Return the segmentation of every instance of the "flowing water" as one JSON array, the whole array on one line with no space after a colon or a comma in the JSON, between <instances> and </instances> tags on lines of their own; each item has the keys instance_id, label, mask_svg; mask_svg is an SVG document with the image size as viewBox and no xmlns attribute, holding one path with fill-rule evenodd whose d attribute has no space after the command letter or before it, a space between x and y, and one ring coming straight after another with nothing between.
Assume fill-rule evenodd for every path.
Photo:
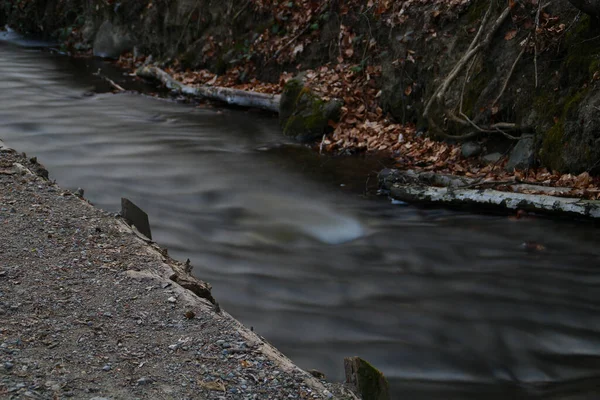
<instances>
[{"instance_id":1,"label":"flowing water","mask_svg":"<svg viewBox=\"0 0 600 400\"><path fill-rule=\"evenodd\" d=\"M395 398L413 399L512 398L597 398L600 361L600 233L593 224L535 218L512 220L504 216L485 216L396 205L384 198L363 195L369 176L382 166L378 159L326 157L284 141L274 118L259 113L201 108L136 94L87 93L107 91L107 84L95 72L113 73L110 66L96 60L71 58L0 41L0 137L10 146L37 156L63 188L84 188L86 197L100 208L118 212L121 197L127 197L149 212L154 238L179 260L191 259L196 275L210 282L223 308L265 337L302 367L320 369L332 379L343 379L342 357L358 354L377 366L390 378ZM542 243L547 251L529 253L521 245L529 240ZM121 83L131 89L131 79Z\"/></svg>"}]
</instances>

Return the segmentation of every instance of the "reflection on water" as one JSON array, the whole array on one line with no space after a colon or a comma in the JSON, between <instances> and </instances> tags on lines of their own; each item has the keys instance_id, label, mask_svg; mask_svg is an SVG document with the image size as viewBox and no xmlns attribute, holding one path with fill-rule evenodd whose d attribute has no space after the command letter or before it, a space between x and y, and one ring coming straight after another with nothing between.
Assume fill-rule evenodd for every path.
<instances>
[{"instance_id":1,"label":"reflection on water","mask_svg":"<svg viewBox=\"0 0 600 400\"><path fill-rule=\"evenodd\" d=\"M273 119L253 112L205 110L134 94L84 96L91 86L98 88L102 79L90 74L103 64L35 52L0 42L0 137L13 147L37 155L64 188L84 187L88 198L101 208L117 211L121 195L133 200L150 214L154 238L179 259L191 258L197 275L213 284L215 294L225 309L267 338L301 366L323 370L331 379L341 379L343 356L360 355L376 364L390 377L396 397L414 398L594 398L600 367L600 284L598 230L592 225L539 219L513 220L391 205L387 200L362 198L368 175L381 166L377 160L329 158L284 142ZM527 240L545 244L547 252L529 254L519 245Z\"/></svg>"}]
</instances>

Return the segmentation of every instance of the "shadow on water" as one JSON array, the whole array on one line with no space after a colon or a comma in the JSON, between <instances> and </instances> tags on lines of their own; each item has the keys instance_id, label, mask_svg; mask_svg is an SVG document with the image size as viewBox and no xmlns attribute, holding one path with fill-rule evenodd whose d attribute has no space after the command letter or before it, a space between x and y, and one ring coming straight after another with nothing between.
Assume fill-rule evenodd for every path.
<instances>
[{"instance_id":1,"label":"shadow on water","mask_svg":"<svg viewBox=\"0 0 600 400\"><path fill-rule=\"evenodd\" d=\"M600 284L598 230L589 224L531 218L514 221L507 218L392 205L387 200L364 195L383 160L372 158L331 158L283 141L275 120L252 112L201 109L130 93L83 95L102 80L92 74L98 67L93 60L75 60L0 43L0 137L15 148L37 155L61 186L73 189L83 186L90 201L107 210L117 211L122 195L133 200L149 213L155 239L179 259L191 258L198 276L210 282L223 307L276 345L302 367L322 369L331 379L341 379L343 356L361 355L387 373L397 397L417 399L595 398L600 367ZM520 244L529 241L539 242L548 248L543 252L527 252Z\"/></svg>"}]
</instances>

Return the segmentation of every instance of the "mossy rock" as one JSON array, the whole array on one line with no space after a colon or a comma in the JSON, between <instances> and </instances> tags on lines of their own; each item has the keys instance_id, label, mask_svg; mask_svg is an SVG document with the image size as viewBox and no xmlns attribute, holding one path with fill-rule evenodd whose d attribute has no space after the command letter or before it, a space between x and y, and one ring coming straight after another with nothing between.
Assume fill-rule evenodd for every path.
<instances>
[{"instance_id":1,"label":"mossy rock","mask_svg":"<svg viewBox=\"0 0 600 400\"><path fill-rule=\"evenodd\" d=\"M289 80L285 86L281 97L279 117L280 122L284 135L294 138L299 141L306 142L319 138L331 131L331 122L339 122L342 103L338 100L325 101L320 98L311 92L309 88L305 87L300 78Z\"/></svg>"},{"instance_id":2,"label":"mossy rock","mask_svg":"<svg viewBox=\"0 0 600 400\"><path fill-rule=\"evenodd\" d=\"M366 361L359 357L346 357L344 361L345 374L347 383L352 385L363 400L390 400L389 384L382 372Z\"/></svg>"}]
</instances>

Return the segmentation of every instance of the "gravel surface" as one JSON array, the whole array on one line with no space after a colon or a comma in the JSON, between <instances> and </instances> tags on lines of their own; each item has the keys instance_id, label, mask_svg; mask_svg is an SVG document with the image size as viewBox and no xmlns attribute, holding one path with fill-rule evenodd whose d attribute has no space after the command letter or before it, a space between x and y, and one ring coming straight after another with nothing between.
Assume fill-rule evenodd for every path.
<instances>
[{"instance_id":1,"label":"gravel surface","mask_svg":"<svg viewBox=\"0 0 600 400\"><path fill-rule=\"evenodd\" d=\"M167 257L164 250L139 238L121 219L95 208L85 201L46 180L47 172L36 161L2 147L0 143L0 399L7 399L276 399L307 399L356 398L342 386L320 381L300 369L261 338L207 300L195 295L172 280L186 266Z\"/></svg>"}]
</instances>

